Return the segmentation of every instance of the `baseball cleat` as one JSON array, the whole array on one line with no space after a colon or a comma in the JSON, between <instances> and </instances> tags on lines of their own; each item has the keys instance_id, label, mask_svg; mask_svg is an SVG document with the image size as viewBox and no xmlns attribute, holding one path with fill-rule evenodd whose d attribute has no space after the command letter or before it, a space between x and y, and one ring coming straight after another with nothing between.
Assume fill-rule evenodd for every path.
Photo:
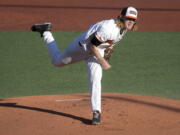
<instances>
[{"instance_id":1,"label":"baseball cleat","mask_svg":"<svg viewBox=\"0 0 180 135\"><path fill-rule=\"evenodd\" d=\"M99 111L94 111L93 114L92 125L97 125L101 124L101 115Z\"/></svg>"},{"instance_id":2,"label":"baseball cleat","mask_svg":"<svg viewBox=\"0 0 180 135\"><path fill-rule=\"evenodd\" d=\"M41 35L42 38L44 32L47 31L51 31L52 25L51 23L45 23L43 24L33 24L31 28L32 31L35 32L39 32Z\"/></svg>"}]
</instances>

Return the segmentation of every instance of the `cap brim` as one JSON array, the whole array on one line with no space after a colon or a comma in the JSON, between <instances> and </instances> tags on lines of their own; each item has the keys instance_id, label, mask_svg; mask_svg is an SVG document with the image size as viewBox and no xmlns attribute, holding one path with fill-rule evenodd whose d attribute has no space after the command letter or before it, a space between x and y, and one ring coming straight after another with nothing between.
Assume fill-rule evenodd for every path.
<instances>
[{"instance_id":1,"label":"cap brim","mask_svg":"<svg viewBox=\"0 0 180 135\"><path fill-rule=\"evenodd\" d=\"M133 19L137 20L137 17L129 16L124 16L127 18Z\"/></svg>"}]
</instances>

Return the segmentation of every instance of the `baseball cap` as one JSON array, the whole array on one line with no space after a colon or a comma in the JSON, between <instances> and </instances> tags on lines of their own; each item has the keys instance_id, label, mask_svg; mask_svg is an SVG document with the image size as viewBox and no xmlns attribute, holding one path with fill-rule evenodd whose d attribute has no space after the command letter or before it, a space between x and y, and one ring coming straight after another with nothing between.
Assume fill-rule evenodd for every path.
<instances>
[{"instance_id":1,"label":"baseball cap","mask_svg":"<svg viewBox=\"0 0 180 135\"><path fill-rule=\"evenodd\" d=\"M121 12L121 16L124 18L126 18L129 19L127 18L137 20L137 17L138 13L136 8L132 7L125 7L127 8L123 8Z\"/></svg>"}]
</instances>

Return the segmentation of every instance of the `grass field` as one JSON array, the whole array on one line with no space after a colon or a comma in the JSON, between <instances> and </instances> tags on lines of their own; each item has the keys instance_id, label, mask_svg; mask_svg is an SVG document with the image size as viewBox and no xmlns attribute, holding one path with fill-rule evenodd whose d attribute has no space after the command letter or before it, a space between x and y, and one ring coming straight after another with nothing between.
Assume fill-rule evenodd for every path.
<instances>
[{"instance_id":1,"label":"grass field","mask_svg":"<svg viewBox=\"0 0 180 135\"><path fill-rule=\"evenodd\" d=\"M112 69L104 72L102 81L103 92L112 92L127 93L151 96L158 96L176 99L180 99L180 47L179 42L180 32L135 32L131 33L128 33L120 43L120 44L115 47L115 52L111 59ZM87 76L84 62L78 63L62 68L53 67L50 63L46 49L43 45L42 41L37 33L22 31L0 31L0 43L1 41L0 50L0 98L36 95L58 94L79 93L84 93L88 92L87 87ZM71 42L72 39L82 32L54 32L54 35L61 49L64 49L67 44Z\"/></svg>"}]
</instances>

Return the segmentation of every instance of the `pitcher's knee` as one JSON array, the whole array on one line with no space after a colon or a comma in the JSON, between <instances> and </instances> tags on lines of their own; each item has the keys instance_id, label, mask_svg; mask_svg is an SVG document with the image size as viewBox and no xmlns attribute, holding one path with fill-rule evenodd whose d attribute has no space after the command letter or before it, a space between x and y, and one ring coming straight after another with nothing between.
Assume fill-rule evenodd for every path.
<instances>
[{"instance_id":1,"label":"pitcher's knee","mask_svg":"<svg viewBox=\"0 0 180 135\"><path fill-rule=\"evenodd\" d=\"M58 66L59 67L67 65L71 63L72 63L72 58L70 57L65 57L67 58L59 59L55 59L55 58L51 60L51 62L54 66Z\"/></svg>"},{"instance_id":2,"label":"pitcher's knee","mask_svg":"<svg viewBox=\"0 0 180 135\"><path fill-rule=\"evenodd\" d=\"M60 67L64 65L60 62L55 60L53 60L52 59L51 64L57 67Z\"/></svg>"}]
</instances>

